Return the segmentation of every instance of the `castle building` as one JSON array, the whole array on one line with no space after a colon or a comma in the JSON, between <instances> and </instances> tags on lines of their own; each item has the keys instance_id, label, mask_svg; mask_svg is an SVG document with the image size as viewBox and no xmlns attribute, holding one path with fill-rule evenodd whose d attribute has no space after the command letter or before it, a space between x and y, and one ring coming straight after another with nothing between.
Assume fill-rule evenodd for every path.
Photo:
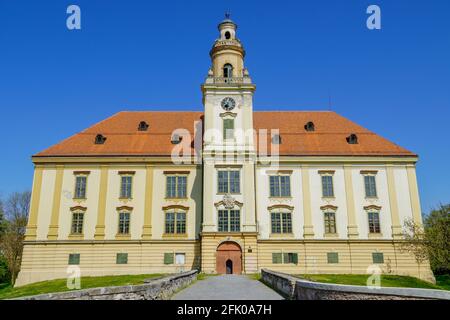
<instances>
[{"instance_id":1,"label":"castle building","mask_svg":"<svg viewBox=\"0 0 450 320\"><path fill-rule=\"evenodd\" d=\"M428 263L418 266L413 256L401 250L402 226L406 218L422 224L415 166L418 156L331 111L314 111L259 112L252 110L255 87L244 64L245 51L236 33L237 25L228 17L218 25L220 33L210 52L212 65L202 86L204 112L121 112L33 156L35 168L30 212L20 273L16 285L66 277L76 265L83 276L162 273L172 273L196 268L206 273L257 273L262 267L294 274L315 273L345 273L364 274L374 266L383 272L432 279Z\"/></svg>"}]
</instances>

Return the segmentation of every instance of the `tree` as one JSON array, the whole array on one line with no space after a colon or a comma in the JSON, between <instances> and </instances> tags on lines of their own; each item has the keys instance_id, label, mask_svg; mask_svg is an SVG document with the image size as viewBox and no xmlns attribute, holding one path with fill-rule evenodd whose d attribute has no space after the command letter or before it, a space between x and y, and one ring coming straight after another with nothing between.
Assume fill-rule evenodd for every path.
<instances>
[{"instance_id":1,"label":"tree","mask_svg":"<svg viewBox=\"0 0 450 320\"><path fill-rule=\"evenodd\" d=\"M3 202L1 198L0 199L0 284L5 283L9 283L10 280L10 276L7 264L1 250L1 240L7 226L7 222L5 218L3 207Z\"/></svg>"},{"instance_id":2,"label":"tree","mask_svg":"<svg viewBox=\"0 0 450 320\"><path fill-rule=\"evenodd\" d=\"M2 235L1 234L0 248L9 270L11 277L11 283L14 284L20 269L21 257L22 257L23 243L26 227L31 195L29 191L19 193L17 192L10 195L5 204L5 209L6 217L8 221L6 229Z\"/></svg>"},{"instance_id":3,"label":"tree","mask_svg":"<svg viewBox=\"0 0 450 320\"><path fill-rule=\"evenodd\" d=\"M415 222L410 218L409 219L405 219L403 227L403 236L404 240L400 244L400 250L403 252L407 252L414 256L416 262L418 266L418 272L420 277L420 268L421 264L429 258L429 250L426 239L426 234L423 227Z\"/></svg>"},{"instance_id":4,"label":"tree","mask_svg":"<svg viewBox=\"0 0 450 320\"><path fill-rule=\"evenodd\" d=\"M450 274L450 204L443 205L441 204L438 208L431 211L429 215L427 215L424 221L428 251L431 268L435 274Z\"/></svg>"}]
</instances>

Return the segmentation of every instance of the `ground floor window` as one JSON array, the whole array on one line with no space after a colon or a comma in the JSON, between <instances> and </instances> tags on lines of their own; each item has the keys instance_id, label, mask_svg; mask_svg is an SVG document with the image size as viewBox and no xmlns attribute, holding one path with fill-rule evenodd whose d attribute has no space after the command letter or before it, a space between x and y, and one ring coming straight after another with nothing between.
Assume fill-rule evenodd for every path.
<instances>
[{"instance_id":1,"label":"ground floor window","mask_svg":"<svg viewBox=\"0 0 450 320\"><path fill-rule=\"evenodd\" d=\"M117 253L116 258L116 264L127 264L128 262L128 254L126 253Z\"/></svg>"},{"instance_id":2,"label":"ground floor window","mask_svg":"<svg viewBox=\"0 0 450 320\"><path fill-rule=\"evenodd\" d=\"M80 254L76 253L74 254L69 254L68 264L71 265L79 265L80 263Z\"/></svg>"},{"instance_id":3,"label":"ground floor window","mask_svg":"<svg viewBox=\"0 0 450 320\"><path fill-rule=\"evenodd\" d=\"M330 252L328 253L327 254L327 261L330 265L331 264L339 263L339 258L338 253L334 252Z\"/></svg>"},{"instance_id":4,"label":"ground floor window","mask_svg":"<svg viewBox=\"0 0 450 320\"><path fill-rule=\"evenodd\" d=\"M240 230L240 210L219 210L218 213L218 231L221 232L239 232Z\"/></svg>"},{"instance_id":5,"label":"ground floor window","mask_svg":"<svg viewBox=\"0 0 450 320\"><path fill-rule=\"evenodd\" d=\"M382 253L381 253L376 252L372 253L372 259L374 264L380 264L384 263L384 254Z\"/></svg>"},{"instance_id":6,"label":"ground floor window","mask_svg":"<svg viewBox=\"0 0 450 320\"><path fill-rule=\"evenodd\" d=\"M178 265L184 265L185 263L185 253L176 253L175 256L175 263Z\"/></svg>"},{"instance_id":7,"label":"ground floor window","mask_svg":"<svg viewBox=\"0 0 450 320\"><path fill-rule=\"evenodd\" d=\"M288 264L298 264L298 253L289 253L291 252L286 253L276 252L277 253L272 253L272 263L275 264L283 264L281 263Z\"/></svg>"}]
</instances>

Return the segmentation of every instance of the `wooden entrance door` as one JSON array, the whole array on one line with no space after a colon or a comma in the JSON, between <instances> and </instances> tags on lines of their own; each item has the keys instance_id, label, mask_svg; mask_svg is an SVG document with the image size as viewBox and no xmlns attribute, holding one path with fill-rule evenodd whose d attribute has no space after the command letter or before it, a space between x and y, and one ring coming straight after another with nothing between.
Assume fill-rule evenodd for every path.
<instances>
[{"instance_id":1,"label":"wooden entrance door","mask_svg":"<svg viewBox=\"0 0 450 320\"><path fill-rule=\"evenodd\" d=\"M242 254L240 246L234 242L224 242L217 248L216 257L216 272L220 274L241 274L242 270Z\"/></svg>"}]
</instances>

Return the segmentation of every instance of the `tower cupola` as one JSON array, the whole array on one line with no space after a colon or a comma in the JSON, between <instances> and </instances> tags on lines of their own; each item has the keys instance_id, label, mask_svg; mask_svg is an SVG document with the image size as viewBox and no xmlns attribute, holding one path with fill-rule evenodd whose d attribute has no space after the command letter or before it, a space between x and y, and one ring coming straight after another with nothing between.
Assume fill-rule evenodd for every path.
<instances>
[{"instance_id":1,"label":"tower cupola","mask_svg":"<svg viewBox=\"0 0 450 320\"><path fill-rule=\"evenodd\" d=\"M218 28L220 33L218 39L216 39L210 52L211 62L212 62L211 73L209 76L215 83L241 83L246 82L244 78L248 78L248 73L244 67L244 63L245 51L241 43L236 34L237 26L231 19L229 13L226 13L223 21L219 23Z\"/></svg>"}]
</instances>

